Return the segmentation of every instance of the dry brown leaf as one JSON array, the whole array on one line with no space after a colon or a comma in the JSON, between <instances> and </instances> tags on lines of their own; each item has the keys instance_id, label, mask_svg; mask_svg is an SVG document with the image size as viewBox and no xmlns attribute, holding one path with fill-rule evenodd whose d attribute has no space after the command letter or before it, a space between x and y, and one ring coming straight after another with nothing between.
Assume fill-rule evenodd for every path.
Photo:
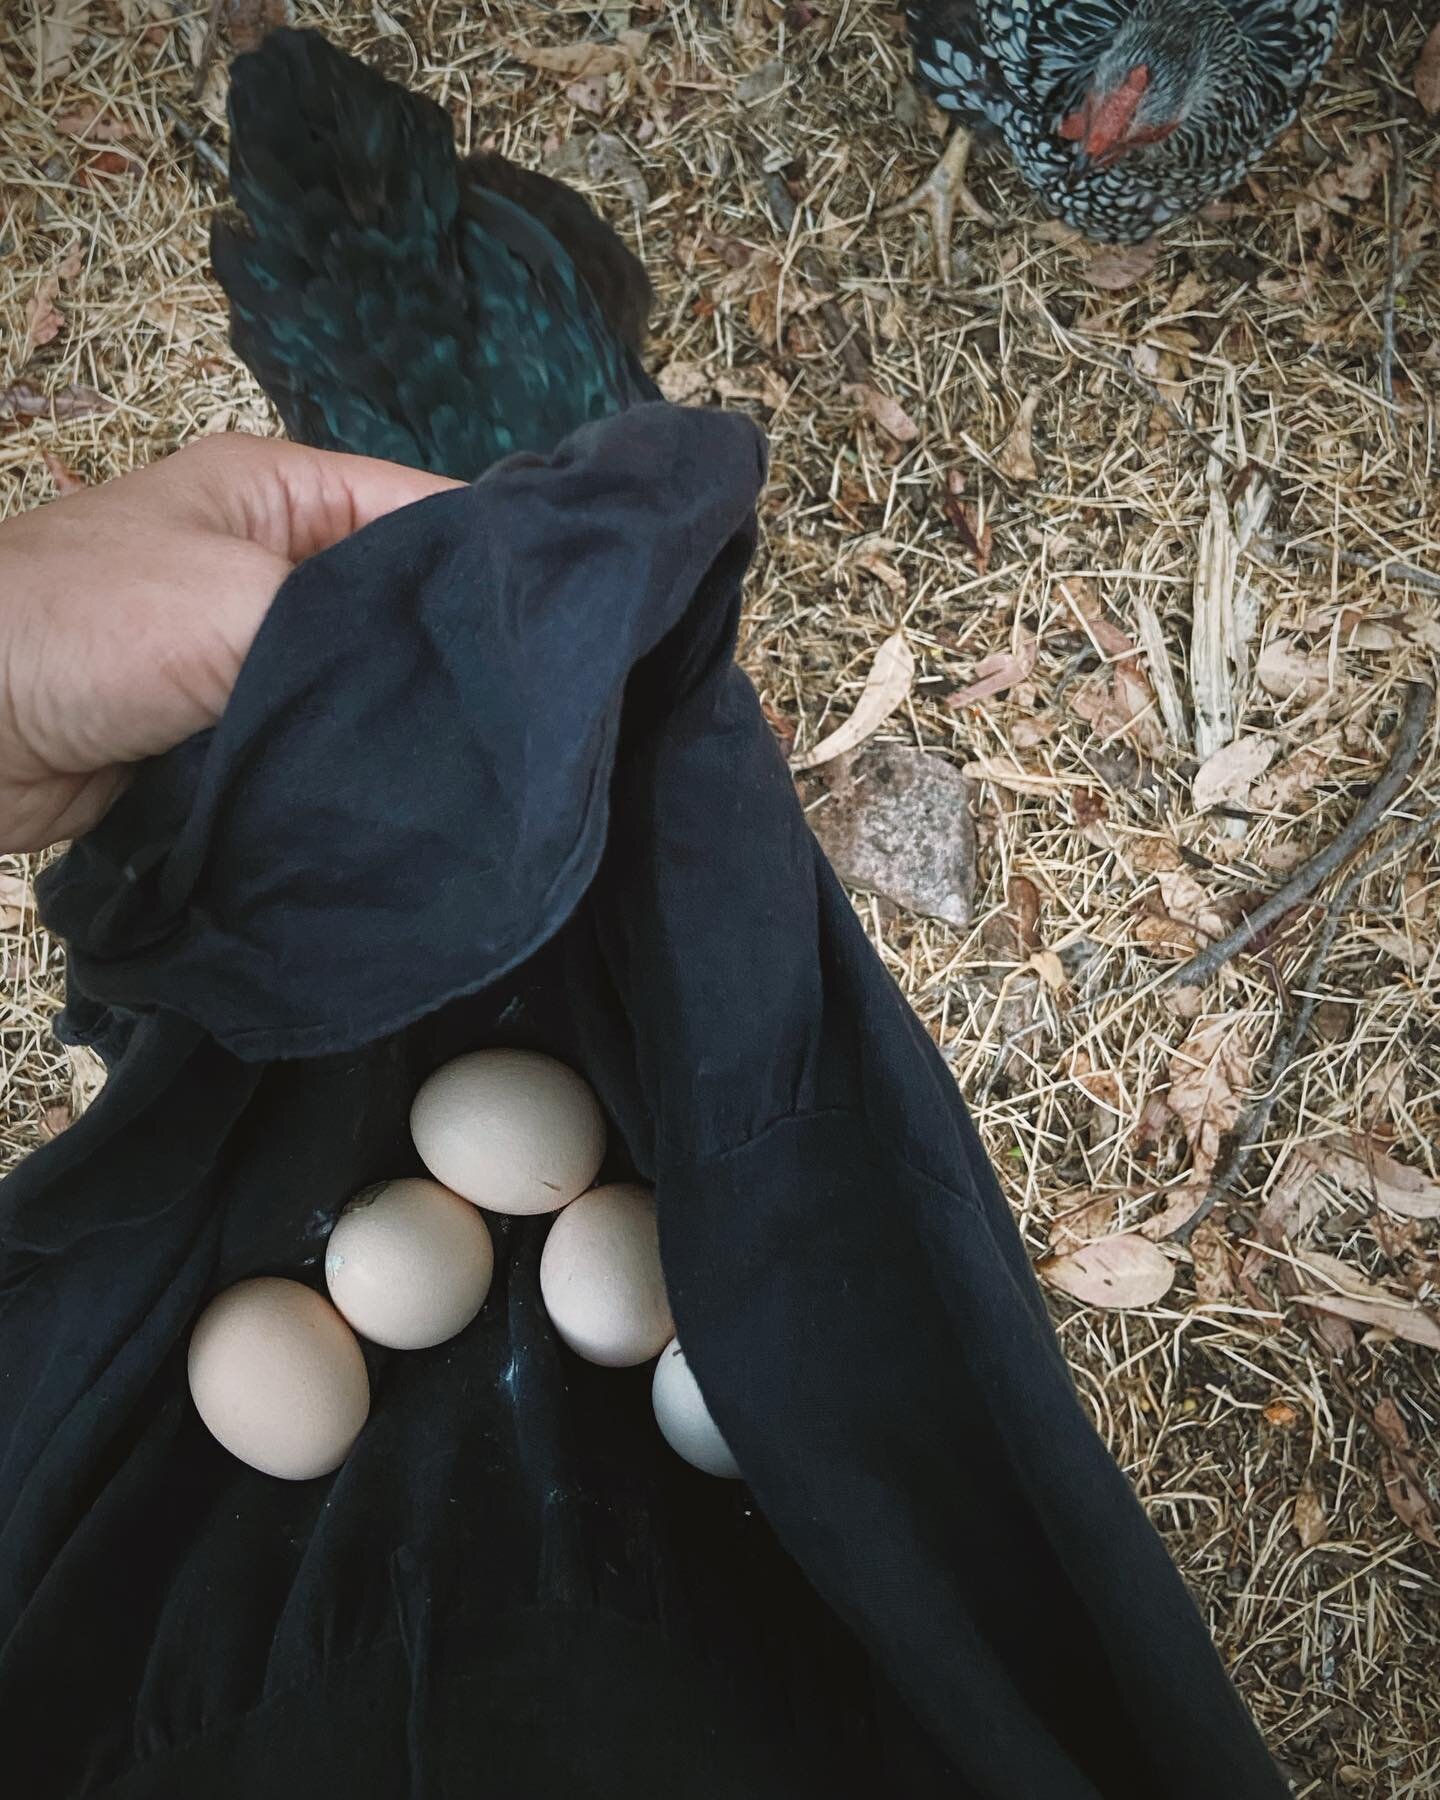
<instances>
[{"instance_id":1,"label":"dry brown leaf","mask_svg":"<svg viewBox=\"0 0 1440 1800\"><path fill-rule=\"evenodd\" d=\"M836 872L848 885L885 896L911 911L962 927L971 921L975 880L975 836L969 784L951 762L915 748L884 745L868 748L849 761L832 787L832 800L811 810L809 822Z\"/></svg>"},{"instance_id":2,"label":"dry brown leaf","mask_svg":"<svg viewBox=\"0 0 1440 1800\"><path fill-rule=\"evenodd\" d=\"M41 1139L51 1140L62 1134L73 1122L73 1115L68 1103L62 1102L45 1108L41 1114L39 1123Z\"/></svg>"},{"instance_id":3,"label":"dry brown leaf","mask_svg":"<svg viewBox=\"0 0 1440 1800\"><path fill-rule=\"evenodd\" d=\"M1369 200L1391 160L1390 144L1377 132L1361 141L1352 155L1315 178L1306 190L1307 196L1296 203L1295 212L1297 227L1303 231L1326 227L1332 214L1343 220L1351 217L1351 210L1341 203L1346 200L1361 202Z\"/></svg>"},{"instance_id":4,"label":"dry brown leaf","mask_svg":"<svg viewBox=\"0 0 1440 1800\"><path fill-rule=\"evenodd\" d=\"M83 384L72 383L50 395L43 394L27 382L19 381L0 391L0 419L50 416L59 421L76 419L109 409L112 403L93 389Z\"/></svg>"},{"instance_id":5,"label":"dry brown leaf","mask_svg":"<svg viewBox=\"0 0 1440 1800\"><path fill-rule=\"evenodd\" d=\"M621 45L586 42L554 46L533 46L520 42L513 42L505 46L516 59L530 67L574 80L597 77L602 78L615 71L630 66L633 61L633 55Z\"/></svg>"},{"instance_id":6,"label":"dry brown leaf","mask_svg":"<svg viewBox=\"0 0 1440 1800\"><path fill-rule=\"evenodd\" d=\"M1177 960L1187 960L1203 948L1208 940L1192 927L1171 918L1168 914L1145 912L1136 919L1134 929L1135 940L1141 947L1159 954L1171 955Z\"/></svg>"},{"instance_id":7,"label":"dry brown leaf","mask_svg":"<svg viewBox=\"0 0 1440 1800\"><path fill-rule=\"evenodd\" d=\"M1422 49L1414 71L1414 90L1418 101L1428 115L1440 114L1440 23L1437 23L1430 33Z\"/></svg>"},{"instance_id":8,"label":"dry brown leaf","mask_svg":"<svg viewBox=\"0 0 1440 1800\"><path fill-rule=\"evenodd\" d=\"M1063 1065L1065 1074L1085 1091L1098 1105L1119 1112L1121 1104L1121 1092L1118 1077L1108 1069L1097 1068L1089 1052L1080 1046L1071 1052Z\"/></svg>"},{"instance_id":9,"label":"dry brown leaf","mask_svg":"<svg viewBox=\"0 0 1440 1800\"><path fill-rule=\"evenodd\" d=\"M1113 661L1134 657L1138 649L1136 642L1109 617L1091 582L1083 576L1068 575L1059 579L1058 586L1063 597L1082 622L1101 654Z\"/></svg>"},{"instance_id":10,"label":"dry brown leaf","mask_svg":"<svg viewBox=\"0 0 1440 1800\"><path fill-rule=\"evenodd\" d=\"M1118 1210L1115 1195L1086 1195L1057 1213L1049 1228L1049 1244L1052 1252L1059 1254L1071 1253L1092 1242L1105 1237L1111 1232Z\"/></svg>"},{"instance_id":11,"label":"dry brown leaf","mask_svg":"<svg viewBox=\"0 0 1440 1800\"><path fill-rule=\"evenodd\" d=\"M54 128L63 135L103 142L117 142L126 135L126 127L104 108L102 103L92 100L56 114L52 121Z\"/></svg>"},{"instance_id":12,"label":"dry brown leaf","mask_svg":"<svg viewBox=\"0 0 1440 1800\"><path fill-rule=\"evenodd\" d=\"M1202 1304L1218 1304L1232 1299L1235 1295L1238 1259L1224 1234L1212 1220L1206 1220L1193 1232L1189 1246L1193 1258L1197 1300Z\"/></svg>"},{"instance_id":13,"label":"dry brown leaf","mask_svg":"<svg viewBox=\"0 0 1440 1800\"><path fill-rule=\"evenodd\" d=\"M941 502L945 514L975 559L978 573L983 576L988 570L993 541L993 529L988 521L980 522L978 513L974 513L962 500L964 482L959 470L951 470L947 476L947 491Z\"/></svg>"},{"instance_id":14,"label":"dry brown leaf","mask_svg":"<svg viewBox=\"0 0 1440 1800\"><path fill-rule=\"evenodd\" d=\"M1168 1106L1181 1124L1192 1151L1193 1176L1198 1181L1208 1180L1218 1160L1223 1135L1235 1126L1250 1076L1251 1059L1242 1023L1225 1015L1201 1019L1170 1058Z\"/></svg>"},{"instance_id":15,"label":"dry brown leaf","mask_svg":"<svg viewBox=\"0 0 1440 1800\"><path fill-rule=\"evenodd\" d=\"M22 924L26 913L34 907L34 895L28 881L16 875L0 872L0 929L11 930Z\"/></svg>"},{"instance_id":16,"label":"dry brown leaf","mask_svg":"<svg viewBox=\"0 0 1440 1800\"><path fill-rule=\"evenodd\" d=\"M73 64L75 48L87 25L90 0L44 0L39 12L38 79L41 85L67 72Z\"/></svg>"},{"instance_id":17,"label":"dry brown leaf","mask_svg":"<svg viewBox=\"0 0 1440 1800\"><path fill-rule=\"evenodd\" d=\"M1328 693L1331 685L1328 658L1323 652L1307 652L1300 649L1293 638L1281 636L1272 639L1263 647L1256 664L1256 676L1268 693L1279 699L1301 698L1309 700Z\"/></svg>"},{"instance_id":18,"label":"dry brown leaf","mask_svg":"<svg viewBox=\"0 0 1440 1800\"><path fill-rule=\"evenodd\" d=\"M1411 1298L1394 1294L1328 1254L1307 1249L1299 1272L1303 1280L1308 1273L1320 1278L1309 1284L1311 1291L1296 1295L1300 1303L1320 1312L1379 1329L1424 1347L1440 1350L1440 1323Z\"/></svg>"},{"instance_id":19,"label":"dry brown leaf","mask_svg":"<svg viewBox=\"0 0 1440 1800\"><path fill-rule=\"evenodd\" d=\"M1028 877L1016 876L1010 879L1007 890L1007 897L1013 918L1013 927L1016 943L1022 953L1033 952L1041 947L1040 923L1041 905L1039 890Z\"/></svg>"},{"instance_id":20,"label":"dry brown leaf","mask_svg":"<svg viewBox=\"0 0 1440 1800\"><path fill-rule=\"evenodd\" d=\"M1154 873L1176 871L1186 866L1176 844L1167 838L1146 836L1133 840L1128 847L1129 858L1134 867L1144 872Z\"/></svg>"},{"instance_id":21,"label":"dry brown leaf","mask_svg":"<svg viewBox=\"0 0 1440 1800\"><path fill-rule=\"evenodd\" d=\"M648 204L649 196L643 173L621 138L610 132L599 131L571 136L545 164L549 171L561 177L577 176L596 185L614 183L633 207L642 208ZM770 338L773 343L773 320Z\"/></svg>"},{"instance_id":22,"label":"dry brown leaf","mask_svg":"<svg viewBox=\"0 0 1440 1800\"><path fill-rule=\"evenodd\" d=\"M237 54L257 49L268 32L291 23L287 0L226 0L227 23L232 50Z\"/></svg>"},{"instance_id":23,"label":"dry brown leaf","mask_svg":"<svg viewBox=\"0 0 1440 1800\"><path fill-rule=\"evenodd\" d=\"M912 442L918 435L918 426L895 399L869 384L861 384L847 390L858 400L869 417L899 443Z\"/></svg>"},{"instance_id":24,"label":"dry brown leaf","mask_svg":"<svg viewBox=\"0 0 1440 1800\"><path fill-rule=\"evenodd\" d=\"M84 491L88 485L63 459L53 452L45 451L42 456L56 489L57 495L63 496Z\"/></svg>"},{"instance_id":25,"label":"dry brown leaf","mask_svg":"<svg viewBox=\"0 0 1440 1800\"><path fill-rule=\"evenodd\" d=\"M1063 961L1057 953L1050 950L1041 950L1032 954L1028 960L1028 967L1039 976L1044 983L1052 992L1060 993L1070 984Z\"/></svg>"},{"instance_id":26,"label":"dry brown leaf","mask_svg":"<svg viewBox=\"0 0 1440 1800\"><path fill-rule=\"evenodd\" d=\"M1194 874L1186 868L1172 871L1160 871L1156 879L1168 918L1199 934L1204 940L1212 941L1224 936L1231 923L1211 900L1209 895Z\"/></svg>"},{"instance_id":27,"label":"dry brown leaf","mask_svg":"<svg viewBox=\"0 0 1440 1800\"><path fill-rule=\"evenodd\" d=\"M1205 1183L1189 1179L1167 1192L1162 1210L1137 1227L1142 1236L1156 1243L1165 1241L1187 1224L1205 1199L1207 1190ZM1142 1143L1142 1131L1147 1128L1146 1116L1142 1114L1141 1127L1135 1134L1135 1142ZM1153 1102L1146 1106L1155 1105L1160 1113L1166 1113L1163 1104Z\"/></svg>"},{"instance_id":28,"label":"dry brown leaf","mask_svg":"<svg viewBox=\"0 0 1440 1800\"><path fill-rule=\"evenodd\" d=\"M1373 1417L1376 1428L1387 1445L1392 1449L1404 1452L1410 1449L1409 1433L1402 1416L1394 1400L1387 1396L1381 1399L1373 1411Z\"/></svg>"},{"instance_id":29,"label":"dry brown leaf","mask_svg":"<svg viewBox=\"0 0 1440 1800\"><path fill-rule=\"evenodd\" d=\"M1037 652L1035 640L1029 633L1022 633L1020 649L1016 652L996 652L983 658L976 666L973 680L948 699L947 706L954 710L1006 692L1026 680L1033 673Z\"/></svg>"},{"instance_id":30,"label":"dry brown leaf","mask_svg":"<svg viewBox=\"0 0 1440 1800\"><path fill-rule=\"evenodd\" d=\"M1305 748L1298 751L1273 768L1265 777L1253 786L1250 803L1263 810L1292 810L1331 774L1330 763L1313 749Z\"/></svg>"},{"instance_id":31,"label":"dry brown leaf","mask_svg":"<svg viewBox=\"0 0 1440 1800\"><path fill-rule=\"evenodd\" d=\"M898 599L906 598L907 589L905 580L897 568L880 554L881 547L894 550L896 546L888 540L878 540L876 543L856 553L852 560L855 566L870 574L878 580Z\"/></svg>"},{"instance_id":32,"label":"dry brown leaf","mask_svg":"<svg viewBox=\"0 0 1440 1800\"><path fill-rule=\"evenodd\" d=\"M1381 1457L1381 1477L1388 1502L1397 1519L1411 1530L1418 1539L1432 1548L1440 1550L1440 1537L1428 1496L1399 1458L1387 1450Z\"/></svg>"},{"instance_id":33,"label":"dry brown leaf","mask_svg":"<svg viewBox=\"0 0 1440 1800\"><path fill-rule=\"evenodd\" d=\"M26 349L21 359L23 363L35 349L47 345L55 340L64 326L64 316L54 304L61 283L57 274L47 274L40 277L27 312L26 335Z\"/></svg>"},{"instance_id":34,"label":"dry brown leaf","mask_svg":"<svg viewBox=\"0 0 1440 1800\"><path fill-rule=\"evenodd\" d=\"M1332 1144L1303 1146L1303 1154L1318 1168L1359 1198L1375 1200L1388 1211L1412 1219L1440 1218L1440 1185L1422 1171L1397 1161L1367 1139L1353 1135L1348 1147Z\"/></svg>"},{"instance_id":35,"label":"dry brown leaf","mask_svg":"<svg viewBox=\"0 0 1440 1800\"><path fill-rule=\"evenodd\" d=\"M1278 751L1276 740L1267 737L1253 735L1236 739L1215 752L1202 763L1194 778L1191 797L1198 813L1222 804L1244 807L1248 805L1253 785L1272 763Z\"/></svg>"},{"instance_id":36,"label":"dry brown leaf","mask_svg":"<svg viewBox=\"0 0 1440 1800\"><path fill-rule=\"evenodd\" d=\"M1033 450L1032 431L1035 414L1041 397L1041 390L1033 389L1026 395L1007 436L996 455L996 465L1002 474L1011 480L1030 481L1038 479L1039 473Z\"/></svg>"},{"instance_id":37,"label":"dry brown leaf","mask_svg":"<svg viewBox=\"0 0 1440 1800\"><path fill-rule=\"evenodd\" d=\"M606 76L589 75L566 85L563 96L580 110L594 116L603 115L608 103L608 85Z\"/></svg>"},{"instance_id":38,"label":"dry brown leaf","mask_svg":"<svg viewBox=\"0 0 1440 1800\"><path fill-rule=\"evenodd\" d=\"M798 771L817 767L859 746L906 701L913 683L916 662L903 632L896 632L880 646L854 713L810 751L792 761L791 767Z\"/></svg>"},{"instance_id":39,"label":"dry brown leaf","mask_svg":"<svg viewBox=\"0 0 1440 1800\"><path fill-rule=\"evenodd\" d=\"M1298 1295L1301 1305L1355 1323L1367 1325L1426 1348L1440 1351L1440 1323L1416 1304L1390 1299L1380 1301L1347 1295Z\"/></svg>"},{"instance_id":40,"label":"dry brown leaf","mask_svg":"<svg viewBox=\"0 0 1440 1800\"><path fill-rule=\"evenodd\" d=\"M1105 1237L1068 1253L1046 1257L1037 1264L1039 1274L1053 1287L1086 1304L1107 1309L1124 1309L1154 1305L1167 1293L1174 1280L1175 1268L1163 1251L1143 1236L1127 1233Z\"/></svg>"},{"instance_id":41,"label":"dry brown leaf","mask_svg":"<svg viewBox=\"0 0 1440 1800\"><path fill-rule=\"evenodd\" d=\"M1091 286L1106 291L1122 291L1143 281L1154 269L1161 247L1157 238L1132 246L1102 248L1091 253L1083 275Z\"/></svg>"},{"instance_id":42,"label":"dry brown leaf","mask_svg":"<svg viewBox=\"0 0 1440 1800\"><path fill-rule=\"evenodd\" d=\"M1069 697L1070 710L1090 724L1104 742L1126 737L1141 753L1155 760L1165 752L1168 741L1151 682L1133 658L1126 658L1080 684Z\"/></svg>"},{"instance_id":43,"label":"dry brown leaf","mask_svg":"<svg viewBox=\"0 0 1440 1800\"><path fill-rule=\"evenodd\" d=\"M1346 198L1368 200L1372 195L1378 182L1391 163L1391 146L1386 139L1377 133L1363 140L1353 155L1340 164L1334 173L1337 193Z\"/></svg>"},{"instance_id":44,"label":"dry brown leaf","mask_svg":"<svg viewBox=\"0 0 1440 1800\"><path fill-rule=\"evenodd\" d=\"M1297 1493L1294 1504L1294 1527L1303 1547L1311 1548L1324 1541L1328 1532L1328 1519L1322 1499L1311 1481L1308 1478Z\"/></svg>"}]
</instances>

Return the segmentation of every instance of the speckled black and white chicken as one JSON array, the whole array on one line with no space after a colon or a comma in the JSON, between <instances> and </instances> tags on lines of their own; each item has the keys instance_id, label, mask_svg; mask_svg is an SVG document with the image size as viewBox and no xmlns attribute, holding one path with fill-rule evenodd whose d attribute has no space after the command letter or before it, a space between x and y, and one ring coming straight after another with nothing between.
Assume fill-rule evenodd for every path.
<instances>
[{"instance_id":1,"label":"speckled black and white chicken","mask_svg":"<svg viewBox=\"0 0 1440 1800\"><path fill-rule=\"evenodd\" d=\"M1343 0L911 0L906 15L920 82L940 107L956 117L957 129L932 177L893 212L923 208L931 214L938 262L945 271L955 210L989 222L964 182L972 139L1001 136L1024 179L1053 213L1091 239L1136 243L1233 186L1291 121L1333 47Z\"/></svg>"}]
</instances>

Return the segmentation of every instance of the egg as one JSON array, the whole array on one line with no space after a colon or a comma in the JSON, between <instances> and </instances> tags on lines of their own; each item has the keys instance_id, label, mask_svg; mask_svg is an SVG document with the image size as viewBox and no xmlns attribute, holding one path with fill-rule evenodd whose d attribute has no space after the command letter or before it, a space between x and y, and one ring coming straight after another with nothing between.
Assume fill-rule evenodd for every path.
<instances>
[{"instance_id":1,"label":"egg","mask_svg":"<svg viewBox=\"0 0 1440 1800\"><path fill-rule=\"evenodd\" d=\"M470 1202L503 1214L545 1214L565 1206L588 1188L598 1172L605 1153L606 1129L600 1106L588 1084L568 1066L541 1054L513 1049L489 1049L465 1055L439 1068L421 1086L411 1108L411 1132L416 1149L432 1176Z\"/></svg>"},{"instance_id":2,"label":"egg","mask_svg":"<svg viewBox=\"0 0 1440 1800\"><path fill-rule=\"evenodd\" d=\"M674 1339L659 1356L652 1383L652 1403L657 1424L667 1443L682 1459L706 1474L729 1479L740 1478L741 1472L715 1424L679 1344Z\"/></svg>"},{"instance_id":3,"label":"egg","mask_svg":"<svg viewBox=\"0 0 1440 1800\"><path fill-rule=\"evenodd\" d=\"M304 1480L333 1472L345 1458L366 1422L369 1408L369 1380L359 1343L337 1311L313 1289L291 1280L265 1277L242 1281L212 1299L195 1325L189 1345L188 1372L191 1394L203 1423L227 1451L261 1472L287 1480Z\"/></svg>"},{"instance_id":4,"label":"egg","mask_svg":"<svg viewBox=\"0 0 1440 1800\"><path fill-rule=\"evenodd\" d=\"M675 1334L661 1270L655 1200L649 1189L631 1184L613 1184L589 1191L559 1214L549 1231L540 1261L541 1296L552 1322L567 1345L585 1360L608 1367L631 1367L654 1357Z\"/></svg>"},{"instance_id":5,"label":"egg","mask_svg":"<svg viewBox=\"0 0 1440 1800\"><path fill-rule=\"evenodd\" d=\"M495 1263L490 1235L480 1211L443 1185L422 1177L386 1182L356 1197L342 1213L327 1243L324 1277L333 1303L355 1331L379 1345L400 1350L428 1348L456 1335L476 1317L488 1293Z\"/></svg>"}]
</instances>

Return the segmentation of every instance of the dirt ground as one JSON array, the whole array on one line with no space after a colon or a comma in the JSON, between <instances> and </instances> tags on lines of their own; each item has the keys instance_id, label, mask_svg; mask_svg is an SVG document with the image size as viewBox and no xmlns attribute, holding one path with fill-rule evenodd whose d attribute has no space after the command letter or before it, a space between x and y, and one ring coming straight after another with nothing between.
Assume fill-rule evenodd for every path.
<instances>
[{"instance_id":1,"label":"dirt ground","mask_svg":"<svg viewBox=\"0 0 1440 1800\"><path fill-rule=\"evenodd\" d=\"M773 467L741 654L783 739L803 752L852 711L882 644L900 630L916 662L905 696L870 743L923 748L968 775L976 822L972 918L958 926L862 891L856 902L882 956L956 1071L1037 1260L1055 1253L1055 1316L1081 1392L1198 1596L1244 1695L1303 1795L1440 1793L1440 1363L1440 865L1433 828L1440 774L1433 717L1398 795L1342 870L1201 987L1163 981L1184 958L1226 932L1354 816L1392 755L1412 683L1435 684L1440 637L1440 124L1415 101L1414 70L1437 5L1358 5L1302 119L1237 193L1139 258L1098 254L1051 226L998 152L977 157L973 182L999 223L959 227L950 287L936 283L924 223L876 218L936 154L940 122L913 98L898 12L863 0L612 6L297 3L296 14L450 106L460 140L558 169L590 195L642 254L658 289L651 358L670 397L752 410L771 436ZM276 431L268 405L231 354L205 248L208 216L224 194L224 52L195 100L205 9L167 0L16 0L0 17L0 511L30 507L216 430ZM5 1162L59 1131L94 1094L97 1069L50 1042L64 957L35 921L25 860L6 859L0 884ZM1094 1291L1084 1244L1117 1237L1161 1250L1163 1294L1140 1251L1115 1308L1075 1302L1057 1286ZM1233 1133L1272 1090L1274 1106L1220 1205L1186 1243L1174 1234L1229 1162ZM842 759L805 779L818 827L855 801L865 765ZM1307 995L1318 1003L1294 1051L1283 1041ZM1364 864L1342 910L1326 905Z\"/></svg>"}]
</instances>

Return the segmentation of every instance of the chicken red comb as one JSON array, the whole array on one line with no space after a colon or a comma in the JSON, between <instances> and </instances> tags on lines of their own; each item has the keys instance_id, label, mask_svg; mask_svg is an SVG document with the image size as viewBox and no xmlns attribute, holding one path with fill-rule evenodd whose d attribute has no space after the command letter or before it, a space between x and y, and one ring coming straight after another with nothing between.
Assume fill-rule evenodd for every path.
<instances>
[{"instance_id":1,"label":"chicken red comb","mask_svg":"<svg viewBox=\"0 0 1440 1800\"><path fill-rule=\"evenodd\" d=\"M1124 144L1129 136L1140 101L1150 81L1148 66L1141 65L1131 70L1119 87L1104 95L1087 94L1081 107L1064 118L1059 127L1059 136L1078 143L1085 155L1102 162ZM1148 133L1144 141L1155 141Z\"/></svg>"}]
</instances>

